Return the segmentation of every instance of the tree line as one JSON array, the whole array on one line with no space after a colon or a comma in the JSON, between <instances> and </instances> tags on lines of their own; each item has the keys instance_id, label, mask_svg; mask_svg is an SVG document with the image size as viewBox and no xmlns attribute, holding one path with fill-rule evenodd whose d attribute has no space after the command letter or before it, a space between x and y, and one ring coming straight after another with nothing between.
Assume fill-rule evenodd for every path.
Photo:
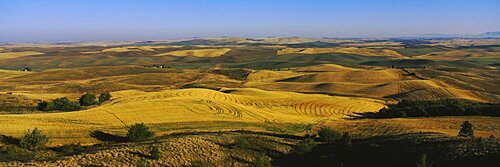
<instances>
[{"instance_id":1,"label":"tree line","mask_svg":"<svg viewBox=\"0 0 500 167\"><path fill-rule=\"evenodd\" d=\"M440 116L493 116L497 117L500 116L500 103L484 103L461 100L451 99L446 100L428 101L414 101L404 100L394 105L390 105L386 108L379 109L379 112L372 115L367 115L368 117L385 118L410 117L417 117Z\"/></svg>"},{"instance_id":2,"label":"tree line","mask_svg":"<svg viewBox=\"0 0 500 167\"><path fill-rule=\"evenodd\" d=\"M77 111L83 109L84 107L96 105L103 103L110 100L112 96L110 95L112 94L105 92L107 93L101 93L98 98L93 94L87 93L81 96L78 101L71 101L69 98L65 97L57 98L55 99L51 102L43 101L39 103L38 104L37 109L41 111Z\"/></svg>"}]
</instances>

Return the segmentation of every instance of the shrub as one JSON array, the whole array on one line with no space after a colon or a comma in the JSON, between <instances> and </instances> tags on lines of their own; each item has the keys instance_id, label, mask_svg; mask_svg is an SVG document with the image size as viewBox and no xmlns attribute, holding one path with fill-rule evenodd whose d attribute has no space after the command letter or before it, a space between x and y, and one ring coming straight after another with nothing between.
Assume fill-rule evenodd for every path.
<instances>
[{"instance_id":1,"label":"shrub","mask_svg":"<svg viewBox=\"0 0 500 167\"><path fill-rule=\"evenodd\" d=\"M94 94L87 93L83 95L82 95L79 100L80 105L83 106L89 106L97 104L96 97Z\"/></svg>"},{"instance_id":2,"label":"shrub","mask_svg":"<svg viewBox=\"0 0 500 167\"><path fill-rule=\"evenodd\" d=\"M319 128L318 134L321 141L331 143L336 141L339 140L340 136L341 136L339 132L336 131L330 127L326 126Z\"/></svg>"},{"instance_id":3,"label":"shrub","mask_svg":"<svg viewBox=\"0 0 500 167\"><path fill-rule=\"evenodd\" d=\"M32 161L35 157L35 156L34 152L12 145L7 145L0 147L0 161L20 161L25 162Z\"/></svg>"},{"instance_id":4,"label":"shrub","mask_svg":"<svg viewBox=\"0 0 500 167\"><path fill-rule=\"evenodd\" d=\"M155 145L154 145L151 147L150 154L151 159L158 160L160 157L160 152L157 146Z\"/></svg>"},{"instance_id":5,"label":"shrub","mask_svg":"<svg viewBox=\"0 0 500 167\"><path fill-rule=\"evenodd\" d=\"M107 93L101 93L99 97L98 96L99 103L104 103L102 102L108 101L112 98L111 94L106 92Z\"/></svg>"},{"instance_id":6,"label":"shrub","mask_svg":"<svg viewBox=\"0 0 500 167\"><path fill-rule=\"evenodd\" d=\"M136 167L148 167L148 162L146 158L140 158L136 165Z\"/></svg>"},{"instance_id":7,"label":"shrub","mask_svg":"<svg viewBox=\"0 0 500 167\"><path fill-rule=\"evenodd\" d=\"M42 111L51 111L55 110L66 111L74 111L81 110L82 108L79 103L73 102L68 99L69 98L63 97L62 98L58 98L54 100L51 102L45 102L45 101L38 103L38 104L37 108Z\"/></svg>"},{"instance_id":8,"label":"shrub","mask_svg":"<svg viewBox=\"0 0 500 167\"><path fill-rule=\"evenodd\" d=\"M234 146L237 148L242 148L240 149L247 148L251 148L251 146L250 142L247 138L243 136L238 136L240 137L235 138Z\"/></svg>"},{"instance_id":9,"label":"shrub","mask_svg":"<svg viewBox=\"0 0 500 167\"><path fill-rule=\"evenodd\" d=\"M473 138L474 136L473 128L472 124L468 121L465 121L461 126L461 128L458 134L458 136L462 137L466 137Z\"/></svg>"},{"instance_id":10,"label":"shrub","mask_svg":"<svg viewBox=\"0 0 500 167\"><path fill-rule=\"evenodd\" d=\"M342 136L342 144L348 147L351 147L352 145L352 139L349 133L350 132L344 132Z\"/></svg>"},{"instance_id":11,"label":"shrub","mask_svg":"<svg viewBox=\"0 0 500 167\"><path fill-rule=\"evenodd\" d=\"M316 145L315 141L314 140L310 138L306 138L298 143L296 147L295 152L296 153L300 155L311 152L312 150Z\"/></svg>"},{"instance_id":12,"label":"shrub","mask_svg":"<svg viewBox=\"0 0 500 167\"><path fill-rule=\"evenodd\" d=\"M256 158L253 166L256 167L272 167L272 166L270 159L265 155L267 154L261 153L259 153Z\"/></svg>"},{"instance_id":13,"label":"shrub","mask_svg":"<svg viewBox=\"0 0 500 167\"><path fill-rule=\"evenodd\" d=\"M145 123L137 123L130 127L129 131L128 129L127 138L131 141L138 141L145 140L154 136L154 132L150 131L148 127L143 124Z\"/></svg>"},{"instance_id":14,"label":"shrub","mask_svg":"<svg viewBox=\"0 0 500 167\"><path fill-rule=\"evenodd\" d=\"M28 130L28 131L20 140L20 146L26 149L31 150L36 150L42 147L48 142L49 138L36 128L32 131Z\"/></svg>"},{"instance_id":15,"label":"shrub","mask_svg":"<svg viewBox=\"0 0 500 167\"><path fill-rule=\"evenodd\" d=\"M432 163L428 160L427 156L428 155L424 153L420 155L416 163L416 166L419 167L432 167Z\"/></svg>"},{"instance_id":16,"label":"shrub","mask_svg":"<svg viewBox=\"0 0 500 167\"><path fill-rule=\"evenodd\" d=\"M41 111L50 111L49 104L51 103L44 101L40 102L37 104L37 109ZM52 106L51 107L52 109Z\"/></svg>"}]
</instances>

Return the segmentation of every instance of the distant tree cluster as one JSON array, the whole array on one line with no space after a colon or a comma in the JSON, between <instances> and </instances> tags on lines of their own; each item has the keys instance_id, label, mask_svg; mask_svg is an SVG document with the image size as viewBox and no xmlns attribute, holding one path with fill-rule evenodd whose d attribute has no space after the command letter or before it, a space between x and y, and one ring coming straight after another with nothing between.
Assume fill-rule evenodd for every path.
<instances>
[{"instance_id":1,"label":"distant tree cluster","mask_svg":"<svg viewBox=\"0 0 500 167\"><path fill-rule=\"evenodd\" d=\"M500 116L500 103L482 103L460 100L455 100L447 99L449 100L427 101L412 101L404 100L395 105L390 105L386 108L381 109L376 115L376 117L385 118L408 117L416 117L439 116L470 116L474 115L479 116Z\"/></svg>"},{"instance_id":2,"label":"distant tree cluster","mask_svg":"<svg viewBox=\"0 0 500 167\"><path fill-rule=\"evenodd\" d=\"M61 111L75 111L80 110L83 108L78 102L74 102L70 100L66 97L61 97L63 98L58 98L56 99L51 102L47 102L45 101L38 103L38 107L37 108L42 111L52 111L56 110Z\"/></svg>"},{"instance_id":3,"label":"distant tree cluster","mask_svg":"<svg viewBox=\"0 0 500 167\"><path fill-rule=\"evenodd\" d=\"M39 103L38 104L37 109L43 111L77 111L82 109L86 106L90 106L100 104L110 100L112 96L108 93L101 93L99 97L98 98L93 94L88 93L83 95L79 98L78 102L74 102L69 99L66 97L58 98L54 100L51 102L43 101Z\"/></svg>"}]
</instances>

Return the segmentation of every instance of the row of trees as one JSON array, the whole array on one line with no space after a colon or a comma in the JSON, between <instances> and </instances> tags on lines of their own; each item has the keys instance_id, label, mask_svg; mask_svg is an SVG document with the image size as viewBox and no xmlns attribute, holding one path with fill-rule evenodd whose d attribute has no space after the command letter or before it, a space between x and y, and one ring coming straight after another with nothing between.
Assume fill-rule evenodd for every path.
<instances>
[{"instance_id":1,"label":"row of trees","mask_svg":"<svg viewBox=\"0 0 500 167\"><path fill-rule=\"evenodd\" d=\"M93 94L88 93L86 94L85 94L80 97L78 102L71 101L71 100L66 97L57 98L51 102L41 101L43 102L38 103L38 107L37 105L38 110L45 111L55 111L53 110L62 111L75 111L80 110L87 106L90 106L100 104L110 100L112 96L108 93L101 93L99 97L98 98Z\"/></svg>"},{"instance_id":2,"label":"row of trees","mask_svg":"<svg viewBox=\"0 0 500 167\"><path fill-rule=\"evenodd\" d=\"M386 108L381 109L378 113L376 113L375 117L384 118L409 117L416 117L439 116L469 116L474 115L481 116L500 116L500 107L500 103L481 103L461 100L457 100L447 99L449 100L429 101L414 101L404 100L395 105L390 105Z\"/></svg>"}]
</instances>

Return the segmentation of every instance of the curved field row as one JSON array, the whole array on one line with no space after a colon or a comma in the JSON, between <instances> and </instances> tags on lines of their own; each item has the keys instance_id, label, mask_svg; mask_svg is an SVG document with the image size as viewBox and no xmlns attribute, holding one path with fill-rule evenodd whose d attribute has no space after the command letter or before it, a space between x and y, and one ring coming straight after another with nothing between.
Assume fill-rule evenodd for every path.
<instances>
[{"instance_id":1,"label":"curved field row","mask_svg":"<svg viewBox=\"0 0 500 167\"><path fill-rule=\"evenodd\" d=\"M430 89L425 89L413 91L408 92L391 96L395 98L413 100L431 100L450 99L454 98L465 99L469 100L485 102L498 101L500 98L498 95L491 94L465 90L461 90L453 88L428 88Z\"/></svg>"},{"instance_id":2,"label":"curved field row","mask_svg":"<svg viewBox=\"0 0 500 167\"><path fill-rule=\"evenodd\" d=\"M185 122L187 126L191 122L212 122L223 121L257 123L265 123L269 122L280 123L314 123L326 119L338 119L347 117L355 112L371 112L376 111L385 106L381 101L364 98L358 98L338 97L322 95L313 95L285 92L266 91L255 89L241 88L243 89L227 89L222 92L205 89L185 89L156 92L124 91L113 93L114 99L110 102L91 109L73 112L37 114L7 115L0 115L0 134L12 136L20 136L28 129L38 127L45 131L57 141L72 142L90 142L96 140L87 135L90 131L97 130L116 131L122 133L126 126L141 122L152 125L159 125L171 123L180 123ZM158 130L159 134L169 132Z\"/></svg>"}]
</instances>

